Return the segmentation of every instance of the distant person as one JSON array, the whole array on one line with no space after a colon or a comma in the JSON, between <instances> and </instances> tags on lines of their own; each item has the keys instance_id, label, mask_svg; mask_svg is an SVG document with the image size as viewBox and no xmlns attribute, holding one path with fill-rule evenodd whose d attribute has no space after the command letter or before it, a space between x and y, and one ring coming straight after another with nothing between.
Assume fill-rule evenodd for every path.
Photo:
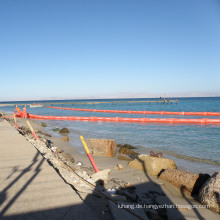
<instances>
[{"instance_id":1,"label":"distant person","mask_svg":"<svg viewBox=\"0 0 220 220\"><path fill-rule=\"evenodd\" d=\"M23 114L19 107L16 105L16 107L14 111L15 113L15 115L17 115L21 117L23 116ZM16 111L17 111L17 112L16 113Z\"/></svg>"},{"instance_id":2,"label":"distant person","mask_svg":"<svg viewBox=\"0 0 220 220\"><path fill-rule=\"evenodd\" d=\"M26 104L23 109L23 117L26 118L27 118L27 117Z\"/></svg>"}]
</instances>

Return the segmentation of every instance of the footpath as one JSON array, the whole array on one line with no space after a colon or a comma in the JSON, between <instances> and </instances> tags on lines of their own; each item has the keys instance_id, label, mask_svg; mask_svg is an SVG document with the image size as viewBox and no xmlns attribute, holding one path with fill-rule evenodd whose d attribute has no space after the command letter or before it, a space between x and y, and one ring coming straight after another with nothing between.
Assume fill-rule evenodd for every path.
<instances>
[{"instance_id":1,"label":"footpath","mask_svg":"<svg viewBox=\"0 0 220 220\"><path fill-rule=\"evenodd\" d=\"M96 215L80 198L71 186L67 184L63 180L34 147L32 144L27 141L23 136L19 135L17 130L6 121L4 119L0 119L0 219L24 220L27 219L39 220L50 219L57 220L62 219L66 220L71 219L99 219Z\"/></svg>"}]
</instances>

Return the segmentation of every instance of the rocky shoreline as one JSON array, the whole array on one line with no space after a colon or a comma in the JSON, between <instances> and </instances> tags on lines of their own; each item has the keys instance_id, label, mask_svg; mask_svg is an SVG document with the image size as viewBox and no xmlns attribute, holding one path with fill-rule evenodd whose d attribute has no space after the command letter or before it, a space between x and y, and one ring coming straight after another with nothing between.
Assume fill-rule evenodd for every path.
<instances>
[{"instance_id":1,"label":"rocky shoreline","mask_svg":"<svg viewBox=\"0 0 220 220\"><path fill-rule=\"evenodd\" d=\"M212 177L198 174L194 174L176 169L174 161L160 157L147 155L143 156L138 154L132 146L128 146L109 147L111 150L111 156L103 157L93 152L94 158L100 170L99 175L95 174L93 169L86 155L79 154L75 148L69 146L68 139L52 137L43 130L47 124L35 121L31 121L36 133L40 140L36 141L27 127L24 119L18 119L19 131L28 141L32 143L54 168L66 183L70 184L77 193L83 198L91 194L102 203L100 210L96 207L93 207L106 219L116 219L125 212L126 215L142 219L171 219L173 215L183 218L187 210L176 208L171 209L167 208L149 208L150 205L159 206L163 204L173 205L178 203L187 205L194 204L199 205L198 200L202 205L207 205L215 212L220 213L219 197L220 189L220 176L219 172L215 173ZM197 209L203 216L211 216L216 220L219 215L207 209ZM196 216L196 213L191 209L190 215ZM142 208L131 208L136 205L142 206ZM67 129L63 137L68 137ZM113 210L117 207L117 213ZM91 207L95 205L90 202ZM189 208L186 214L189 215ZM116 151L112 154L112 149ZM9 119L12 124L13 120Z\"/></svg>"}]
</instances>

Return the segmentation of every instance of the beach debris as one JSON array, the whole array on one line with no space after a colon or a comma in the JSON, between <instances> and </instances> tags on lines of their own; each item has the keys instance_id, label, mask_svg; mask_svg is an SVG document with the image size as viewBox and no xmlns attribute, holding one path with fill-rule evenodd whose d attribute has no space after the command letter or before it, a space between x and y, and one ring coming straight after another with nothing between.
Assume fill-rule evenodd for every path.
<instances>
[{"instance_id":1,"label":"beach debris","mask_svg":"<svg viewBox=\"0 0 220 220\"><path fill-rule=\"evenodd\" d=\"M63 128L59 130L59 134L64 135L64 136L68 134L69 132L68 128Z\"/></svg>"},{"instance_id":2,"label":"beach debris","mask_svg":"<svg viewBox=\"0 0 220 220\"><path fill-rule=\"evenodd\" d=\"M176 169L176 165L174 161L172 159L153 157L148 156L150 155L143 154L145 155L140 155L128 164L131 167L133 167L137 169L142 170L148 175L152 176L156 176L164 169L171 168Z\"/></svg>"},{"instance_id":3,"label":"beach debris","mask_svg":"<svg viewBox=\"0 0 220 220\"><path fill-rule=\"evenodd\" d=\"M155 157L162 157L163 154L161 152L159 153L155 153L152 151L150 151L150 156Z\"/></svg>"},{"instance_id":4,"label":"beach debris","mask_svg":"<svg viewBox=\"0 0 220 220\"><path fill-rule=\"evenodd\" d=\"M105 186L108 182L108 178L111 170L110 169L106 169L101 171L100 171L92 175L91 174L92 179L96 182L96 181L101 180L105 183L104 184Z\"/></svg>"},{"instance_id":5,"label":"beach debris","mask_svg":"<svg viewBox=\"0 0 220 220\"><path fill-rule=\"evenodd\" d=\"M124 170L124 168L122 164L117 164L117 169L120 170Z\"/></svg>"},{"instance_id":6,"label":"beach debris","mask_svg":"<svg viewBox=\"0 0 220 220\"><path fill-rule=\"evenodd\" d=\"M114 188L110 189L107 189L106 191L111 194L116 194L116 189Z\"/></svg>"},{"instance_id":7,"label":"beach debris","mask_svg":"<svg viewBox=\"0 0 220 220\"><path fill-rule=\"evenodd\" d=\"M144 182L144 180L143 180L138 177L137 178L139 181Z\"/></svg>"},{"instance_id":8,"label":"beach debris","mask_svg":"<svg viewBox=\"0 0 220 220\"><path fill-rule=\"evenodd\" d=\"M180 170L167 168L158 175L158 178L166 181L174 185L181 190L181 192L190 196L194 196L198 195L199 191L202 186L210 176L209 174L196 174Z\"/></svg>"},{"instance_id":9,"label":"beach debris","mask_svg":"<svg viewBox=\"0 0 220 220\"><path fill-rule=\"evenodd\" d=\"M67 142L69 142L69 140L68 136L64 136L60 139Z\"/></svg>"},{"instance_id":10,"label":"beach debris","mask_svg":"<svg viewBox=\"0 0 220 220\"><path fill-rule=\"evenodd\" d=\"M220 172L215 172L211 177L211 178L206 181L200 190L199 195L199 200L201 204L206 205L213 211L220 213Z\"/></svg>"},{"instance_id":11,"label":"beach debris","mask_svg":"<svg viewBox=\"0 0 220 220\"><path fill-rule=\"evenodd\" d=\"M26 134L30 134L31 132L29 128L24 126L20 126L17 128L21 131L23 131L21 132L25 135Z\"/></svg>"},{"instance_id":12,"label":"beach debris","mask_svg":"<svg viewBox=\"0 0 220 220\"><path fill-rule=\"evenodd\" d=\"M43 122L41 122L41 126L43 127L47 127L47 123Z\"/></svg>"},{"instance_id":13,"label":"beach debris","mask_svg":"<svg viewBox=\"0 0 220 220\"><path fill-rule=\"evenodd\" d=\"M111 139L87 139L87 141L86 142L92 154L92 155L100 157L114 157L116 154L116 144L115 140Z\"/></svg>"},{"instance_id":14,"label":"beach debris","mask_svg":"<svg viewBox=\"0 0 220 220\"><path fill-rule=\"evenodd\" d=\"M77 162L78 167L79 166L82 166L83 164L83 163L79 161L80 162Z\"/></svg>"}]
</instances>

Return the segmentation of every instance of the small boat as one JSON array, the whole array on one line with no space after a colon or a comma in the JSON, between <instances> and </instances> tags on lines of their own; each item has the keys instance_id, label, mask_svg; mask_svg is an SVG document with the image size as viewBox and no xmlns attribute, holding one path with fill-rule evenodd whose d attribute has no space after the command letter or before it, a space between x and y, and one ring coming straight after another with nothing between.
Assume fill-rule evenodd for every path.
<instances>
[{"instance_id":1,"label":"small boat","mask_svg":"<svg viewBox=\"0 0 220 220\"><path fill-rule=\"evenodd\" d=\"M33 108L42 107L44 106L40 103L41 104L32 103L34 104L30 104L30 108Z\"/></svg>"}]
</instances>

